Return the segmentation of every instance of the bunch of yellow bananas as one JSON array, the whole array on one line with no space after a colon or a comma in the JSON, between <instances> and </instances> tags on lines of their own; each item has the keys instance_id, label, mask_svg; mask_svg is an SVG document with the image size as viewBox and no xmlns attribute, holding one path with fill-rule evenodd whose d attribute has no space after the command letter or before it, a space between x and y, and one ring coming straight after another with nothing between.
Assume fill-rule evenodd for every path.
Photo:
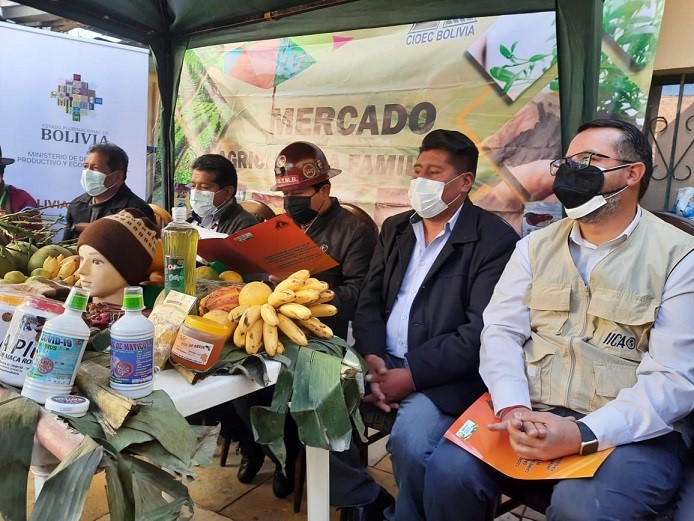
<instances>
[{"instance_id":1,"label":"bunch of yellow bananas","mask_svg":"<svg viewBox=\"0 0 694 521\"><path fill-rule=\"evenodd\" d=\"M79 267L80 263L79 255L73 255L65 257L62 253L56 257L49 256L44 260L42 268L46 277L56 281L60 281L72 286L79 284L79 274L76 273Z\"/></svg>"},{"instance_id":2,"label":"bunch of yellow bananas","mask_svg":"<svg viewBox=\"0 0 694 521\"><path fill-rule=\"evenodd\" d=\"M334 298L334 292L328 288L328 284L311 277L309 270L301 270L294 273L279 283L273 291L262 282L252 282L243 287L239 296L239 305L230 311L228 318L233 335L233 342L239 348L244 348L248 354L256 354L262 346L270 357L284 352L284 346L278 337L279 330L291 341L301 346L309 345L304 329L320 338L329 339L333 337L333 331L318 318L337 314L337 307L326 303Z\"/></svg>"}]
</instances>

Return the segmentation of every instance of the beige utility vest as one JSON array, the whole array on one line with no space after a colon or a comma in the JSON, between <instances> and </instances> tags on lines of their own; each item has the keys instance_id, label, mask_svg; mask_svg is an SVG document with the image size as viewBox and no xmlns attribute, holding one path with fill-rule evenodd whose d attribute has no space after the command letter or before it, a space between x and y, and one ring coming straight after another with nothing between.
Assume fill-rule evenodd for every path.
<instances>
[{"instance_id":1,"label":"beige utility vest","mask_svg":"<svg viewBox=\"0 0 694 521\"><path fill-rule=\"evenodd\" d=\"M629 237L597 263L586 287L571 257L568 241L574 220L564 219L544 229L533 232L529 240L529 256L532 272L532 285L524 300L530 311L531 335L524 347L525 360L531 400L535 406L563 406L582 413L588 413L613 400L622 388L633 386L636 381L636 368L649 347L649 334L661 301L664 285L671 271L694 247L694 238L644 210L640 221Z\"/></svg>"}]
</instances>

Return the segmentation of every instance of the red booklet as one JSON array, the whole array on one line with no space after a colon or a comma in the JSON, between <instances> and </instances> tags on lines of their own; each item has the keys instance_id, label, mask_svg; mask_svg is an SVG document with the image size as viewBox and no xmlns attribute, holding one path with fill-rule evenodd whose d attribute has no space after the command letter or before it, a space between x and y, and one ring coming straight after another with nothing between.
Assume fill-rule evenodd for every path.
<instances>
[{"instance_id":1,"label":"red booklet","mask_svg":"<svg viewBox=\"0 0 694 521\"><path fill-rule=\"evenodd\" d=\"M312 240L286 215L281 215L223 238L199 239L197 254L209 262L218 261L240 273L266 273L283 277L301 269L308 269L313 275L338 265L336 261L326 253Z\"/></svg>"},{"instance_id":2,"label":"red booklet","mask_svg":"<svg viewBox=\"0 0 694 521\"><path fill-rule=\"evenodd\" d=\"M486 425L500 421L495 416L491 397L489 393L485 393L462 414L445 433L446 438L506 475L516 479L558 479L591 477L611 452L612 448L586 456L572 455L545 461L537 460L529 460L518 456L513 450L506 432L490 431Z\"/></svg>"}]
</instances>

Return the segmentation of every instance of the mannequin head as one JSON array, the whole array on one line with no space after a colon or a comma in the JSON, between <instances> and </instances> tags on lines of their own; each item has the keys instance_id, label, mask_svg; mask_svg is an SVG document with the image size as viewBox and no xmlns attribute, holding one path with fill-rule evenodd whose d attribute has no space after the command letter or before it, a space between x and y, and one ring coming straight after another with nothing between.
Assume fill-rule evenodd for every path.
<instances>
[{"instance_id":1,"label":"mannequin head","mask_svg":"<svg viewBox=\"0 0 694 521\"><path fill-rule=\"evenodd\" d=\"M122 304L124 287L136 285L145 279L155 251L159 234L157 227L139 210L130 208L113 215L99 219L88 225L78 239L78 253L80 257L80 267L78 271L84 288L89 290L95 302L107 301L116 304Z\"/></svg>"}]
</instances>

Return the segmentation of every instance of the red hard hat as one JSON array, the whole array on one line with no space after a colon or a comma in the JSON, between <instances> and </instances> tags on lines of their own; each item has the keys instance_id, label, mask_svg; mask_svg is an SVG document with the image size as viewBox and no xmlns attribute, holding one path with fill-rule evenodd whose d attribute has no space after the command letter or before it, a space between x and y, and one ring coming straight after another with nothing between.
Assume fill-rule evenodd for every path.
<instances>
[{"instance_id":1,"label":"red hard hat","mask_svg":"<svg viewBox=\"0 0 694 521\"><path fill-rule=\"evenodd\" d=\"M340 173L340 169L331 169L322 150L312 143L306 142L294 142L283 149L277 157L275 164L275 183L270 190L300 189L326 180Z\"/></svg>"}]
</instances>

